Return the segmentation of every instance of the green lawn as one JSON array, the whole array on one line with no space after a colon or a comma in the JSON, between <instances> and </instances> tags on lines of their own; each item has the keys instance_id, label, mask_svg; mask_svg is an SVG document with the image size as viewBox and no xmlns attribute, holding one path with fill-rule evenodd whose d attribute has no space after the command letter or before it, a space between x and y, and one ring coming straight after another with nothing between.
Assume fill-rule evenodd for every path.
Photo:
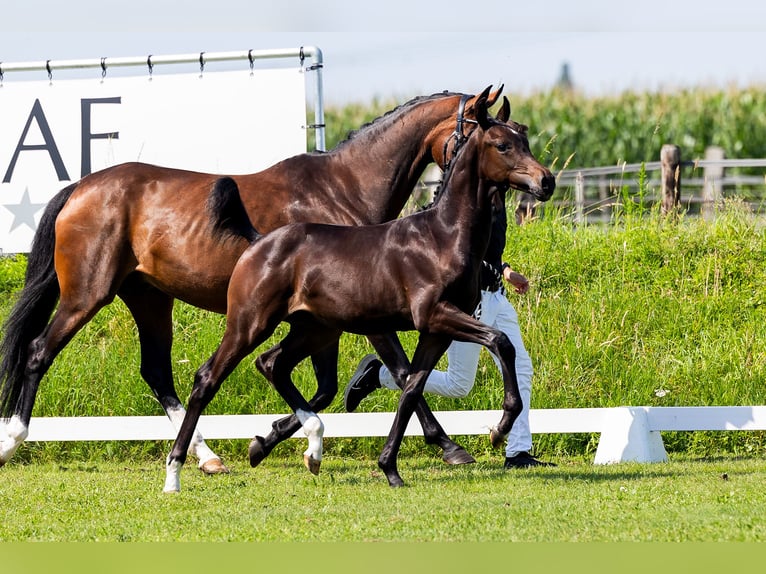
<instances>
[{"instance_id":1,"label":"green lawn","mask_svg":"<svg viewBox=\"0 0 766 574\"><path fill-rule=\"evenodd\" d=\"M255 470L244 459L227 461L233 471L227 476L205 477L189 463L183 470L181 494L162 494L164 469L162 461L103 461L19 464L13 461L0 470L0 541L119 541L142 542L194 541L272 541L321 542L332 541L461 542L766 541L766 493L763 488L766 472L764 459L674 460L663 464L595 466L581 459L557 459L557 468L503 471L497 458L480 458L476 465L450 468L434 457L401 457L400 468L407 487L392 490L372 460L327 457L318 477L308 474L298 457L271 457Z\"/></svg>"}]
</instances>

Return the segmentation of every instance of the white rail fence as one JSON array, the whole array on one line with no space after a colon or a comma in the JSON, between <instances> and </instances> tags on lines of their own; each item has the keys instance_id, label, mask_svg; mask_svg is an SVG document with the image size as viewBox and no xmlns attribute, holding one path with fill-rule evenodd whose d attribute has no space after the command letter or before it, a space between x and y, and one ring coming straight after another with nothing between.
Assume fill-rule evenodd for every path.
<instances>
[{"instance_id":1,"label":"white rail fence","mask_svg":"<svg viewBox=\"0 0 766 574\"><path fill-rule=\"evenodd\" d=\"M607 464L623 462L663 462L668 460L661 435L661 431L743 431L766 430L766 406L716 406L710 407L636 407L545 409L530 409L530 422L532 434L571 433L601 433L593 464ZM174 440L176 433L168 418L159 416L111 416L107 417L32 417L27 441L43 441ZM270 432L272 423L285 414L262 415L203 415L198 426L206 439L247 439ZM325 437L371 437L388 435L395 412L377 413L327 413L319 415L325 423ZM500 420L500 410L477 410L473 411L436 411L435 415L449 435L488 435L489 428ZM414 416L406 431L407 436L422 436L422 429ZM302 432L298 431L293 438L303 437Z\"/></svg>"}]
</instances>

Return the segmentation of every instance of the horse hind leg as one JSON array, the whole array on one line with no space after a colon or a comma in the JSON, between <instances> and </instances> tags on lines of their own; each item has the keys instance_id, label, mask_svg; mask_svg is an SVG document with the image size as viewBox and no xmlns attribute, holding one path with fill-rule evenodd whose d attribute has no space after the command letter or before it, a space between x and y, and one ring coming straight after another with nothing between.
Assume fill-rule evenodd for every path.
<instances>
[{"instance_id":1,"label":"horse hind leg","mask_svg":"<svg viewBox=\"0 0 766 574\"><path fill-rule=\"evenodd\" d=\"M171 357L172 335L172 316L173 298L149 285L131 277L121 288L119 294L132 314L138 329L141 352L141 374L178 433L186 413L174 387ZM190 454L198 459L198 468L207 475L228 473L229 469L223 464L221 458L209 448L200 432L196 430L188 449Z\"/></svg>"},{"instance_id":2,"label":"horse hind leg","mask_svg":"<svg viewBox=\"0 0 766 574\"><path fill-rule=\"evenodd\" d=\"M308 402L314 412L320 412L328 407L337 394L338 386L337 366L338 362L338 341L311 356L312 362L318 385L316 393ZM278 444L291 437L303 425L297 416L293 414L279 419L273 423L271 432L265 437L255 436L249 445L248 452L251 466L255 467L263 461ZM273 361L280 350L278 345L261 354L255 364L270 383L273 379Z\"/></svg>"},{"instance_id":3,"label":"horse hind leg","mask_svg":"<svg viewBox=\"0 0 766 574\"><path fill-rule=\"evenodd\" d=\"M55 358L74 336L95 314L105 303L100 301L86 307L73 308L63 299L50 322L39 336L29 344L23 373L20 383L20 391L13 414L6 423L0 426L0 467L10 460L27 436L33 408L41 380L49 369Z\"/></svg>"},{"instance_id":4,"label":"horse hind leg","mask_svg":"<svg viewBox=\"0 0 766 574\"><path fill-rule=\"evenodd\" d=\"M331 344L336 344L341 332L329 332L325 329L318 329L315 323L308 321L301 323L299 327L292 325L289 333L279 344L262 355L257 362L257 366L289 405L308 439L308 447L304 454L304 463L312 474L318 475L323 454L323 438L324 426L312 407L301 394L292 382L290 375L297 364L306 357L319 351ZM263 458L257 459L253 455L260 456L259 448L264 440L257 436L251 443L249 450L251 457L251 465L255 466Z\"/></svg>"},{"instance_id":5,"label":"horse hind leg","mask_svg":"<svg viewBox=\"0 0 766 574\"><path fill-rule=\"evenodd\" d=\"M11 459L19 447L26 439L28 435L28 425L23 423L21 419L18 415L14 415L6 421L0 421L0 468Z\"/></svg>"}]
</instances>

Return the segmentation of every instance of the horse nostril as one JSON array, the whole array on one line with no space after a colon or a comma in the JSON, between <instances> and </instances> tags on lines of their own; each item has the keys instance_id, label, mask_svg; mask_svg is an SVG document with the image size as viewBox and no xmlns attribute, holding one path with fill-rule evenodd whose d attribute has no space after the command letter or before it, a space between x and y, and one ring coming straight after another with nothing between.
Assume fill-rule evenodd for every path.
<instances>
[{"instance_id":1,"label":"horse nostril","mask_svg":"<svg viewBox=\"0 0 766 574\"><path fill-rule=\"evenodd\" d=\"M544 192L550 195L554 192L556 185L555 179L552 175L548 175L543 178L542 184L542 188Z\"/></svg>"}]
</instances>

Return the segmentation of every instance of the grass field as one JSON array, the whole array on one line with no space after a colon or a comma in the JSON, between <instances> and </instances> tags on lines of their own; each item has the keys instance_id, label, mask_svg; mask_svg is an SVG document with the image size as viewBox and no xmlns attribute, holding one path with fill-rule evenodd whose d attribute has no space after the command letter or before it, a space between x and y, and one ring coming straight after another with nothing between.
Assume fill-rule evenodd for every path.
<instances>
[{"instance_id":1,"label":"grass field","mask_svg":"<svg viewBox=\"0 0 766 574\"><path fill-rule=\"evenodd\" d=\"M0 541L114 541L125 542L216 541L330 541L463 542L766 541L766 490L766 466L762 460L727 458L704 461L677 458L663 464L594 466L581 458L562 458L556 468L503 471L498 457L481 457L475 465L448 467L437 458L417 456L401 458L401 472L408 486L392 490L371 459L327 457L319 477L308 474L298 457L271 457L252 470L243 458L228 461L233 471L227 476L205 477L189 464L183 469L181 494L163 494L164 467L161 460L115 461L91 460L26 465L11 462L0 471Z\"/></svg>"}]
</instances>

